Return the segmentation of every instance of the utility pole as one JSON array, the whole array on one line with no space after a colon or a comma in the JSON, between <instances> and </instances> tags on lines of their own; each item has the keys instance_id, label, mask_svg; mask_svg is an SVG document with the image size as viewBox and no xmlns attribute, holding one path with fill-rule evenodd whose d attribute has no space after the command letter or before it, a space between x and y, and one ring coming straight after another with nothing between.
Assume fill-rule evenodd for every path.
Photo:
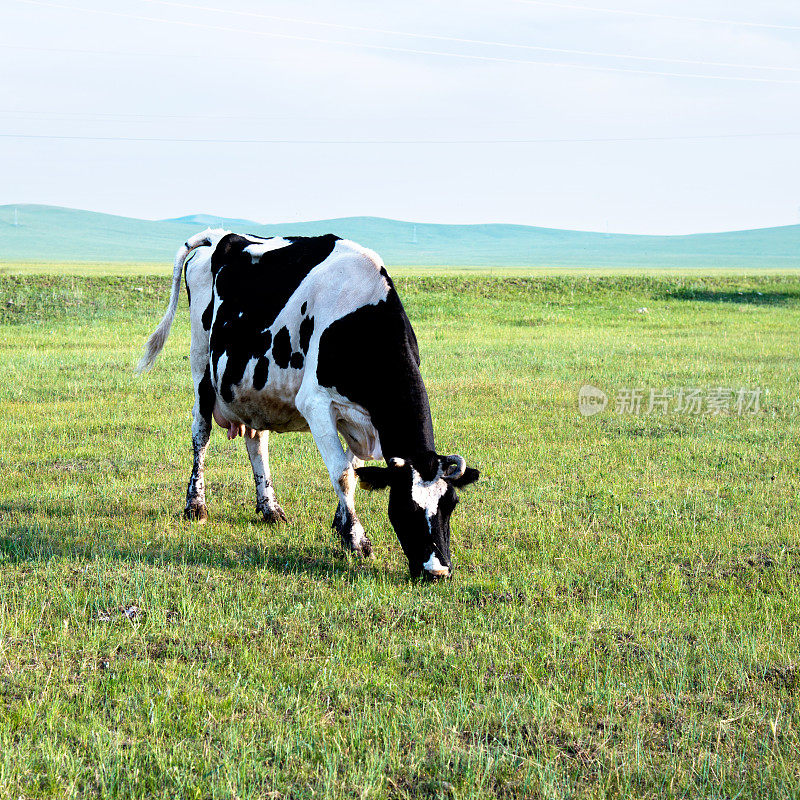
<instances>
[{"instance_id":1,"label":"utility pole","mask_svg":"<svg viewBox=\"0 0 800 800\"><path fill-rule=\"evenodd\" d=\"M415 223L413 226L412 243L417 244L417 226Z\"/></svg>"},{"instance_id":2,"label":"utility pole","mask_svg":"<svg viewBox=\"0 0 800 800\"><path fill-rule=\"evenodd\" d=\"M18 208L15 207L14 212L14 224L13 222L14 227L18 227Z\"/></svg>"}]
</instances>

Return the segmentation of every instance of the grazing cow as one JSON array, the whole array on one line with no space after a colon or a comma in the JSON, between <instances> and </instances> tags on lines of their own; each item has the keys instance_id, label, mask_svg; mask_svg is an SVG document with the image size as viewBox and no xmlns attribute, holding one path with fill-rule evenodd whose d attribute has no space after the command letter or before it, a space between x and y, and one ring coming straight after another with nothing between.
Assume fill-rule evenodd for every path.
<instances>
[{"instance_id":1,"label":"grazing cow","mask_svg":"<svg viewBox=\"0 0 800 800\"><path fill-rule=\"evenodd\" d=\"M148 342L138 370L149 368L164 345L174 319L184 266L191 321L190 359L195 391L192 431L194 464L187 491L186 518L206 520L204 462L213 419L233 437L244 435L255 478L258 511L267 522L286 521L271 482L267 448L269 431L311 431L326 466L339 501L333 524L345 549L370 557L373 548L354 510L355 474L364 488L389 489L388 515L405 553L412 576L445 577L451 574L449 518L457 502L455 489L476 482L479 473L460 456L437 456L428 398L419 369L417 340L390 277L377 253L335 236L265 238L210 229L191 238L176 254L169 307ZM363 460L384 458L388 466L363 466ZM345 453L338 433L349 447Z\"/></svg>"}]
</instances>

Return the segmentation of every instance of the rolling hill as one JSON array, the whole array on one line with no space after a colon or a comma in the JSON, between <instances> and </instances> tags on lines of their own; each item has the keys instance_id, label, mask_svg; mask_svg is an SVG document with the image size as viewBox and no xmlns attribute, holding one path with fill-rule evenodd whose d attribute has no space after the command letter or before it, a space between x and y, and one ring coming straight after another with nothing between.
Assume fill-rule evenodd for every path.
<instances>
[{"instance_id":1,"label":"rolling hill","mask_svg":"<svg viewBox=\"0 0 800 800\"><path fill-rule=\"evenodd\" d=\"M453 225L408 222L374 217L353 217L306 222L268 225L201 214L165 220L152 221L60 207L37 205L0 206L0 263L27 261L138 262L171 262L179 245L191 235L209 226L262 235L311 235L332 232L378 250L389 265L505 267L659 267L800 268L800 225L723 233L676 236L650 236L574 231L505 224Z\"/></svg>"}]
</instances>

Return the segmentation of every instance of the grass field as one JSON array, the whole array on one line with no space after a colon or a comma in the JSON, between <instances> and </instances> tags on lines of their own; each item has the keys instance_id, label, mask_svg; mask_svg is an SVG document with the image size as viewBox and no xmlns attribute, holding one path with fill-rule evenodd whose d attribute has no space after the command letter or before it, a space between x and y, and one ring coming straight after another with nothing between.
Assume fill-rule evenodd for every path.
<instances>
[{"instance_id":1,"label":"grass field","mask_svg":"<svg viewBox=\"0 0 800 800\"><path fill-rule=\"evenodd\" d=\"M273 529L256 523L251 473L243 445L215 432L208 457L209 523L197 528L180 517L190 468L188 314L183 300L172 337L154 371L138 378L131 369L167 301L168 278L140 274L114 277L1 274L0 279L0 427L0 798L75 797L156 798L403 798L796 797L800 792L800 540L798 536L798 329L800 325L800 275L544 275L501 278L404 274L396 281L420 340L440 452L460 452L483 473L453 515L454 580L435 585L413 582L387 518L385 494L359 492L356 502L378 557L367 565L341 557L329 527L335 504L324 466L308 434L274 436L271 451L273 478L291 524ZM577 393L584 382L613 392L626 387L763 388L761 411L753 414L577 414Z\"/></svg>"}]
</instances>

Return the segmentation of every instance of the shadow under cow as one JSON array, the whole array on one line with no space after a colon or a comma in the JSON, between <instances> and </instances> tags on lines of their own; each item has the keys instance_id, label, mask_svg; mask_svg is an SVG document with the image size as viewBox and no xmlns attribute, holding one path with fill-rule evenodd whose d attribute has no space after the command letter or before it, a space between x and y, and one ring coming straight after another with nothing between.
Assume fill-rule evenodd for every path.
<instances>
[{"instance_id":1,"label":"shadow under cow","mask_svg":"<svg viewBox=\"0 0 800 800\"><path fill-rule=\"evenodd\" d=\"M25 502L18 505L7 503L0 505L0 519L12 508L16 518L11 524L0 524L0 564L47 562L56 559L76 559L82 561L106 560L128 562L132 565L186 565L241 571L266 569L281 575L297 574L324 580L333 578L353 580L375 574L368 564L354 563L337 548L331 533L331 543L320 541L307 544L278 542L265 545L241 544L233 546L202 538L202 528L197 528L198 534L189 546L172 546L161 542L128 545L100 531L93 541L86 541L86 530L78 521L64 522L70 513L62 508L52 515L54 524L21 523L18 516L25 515ZM381 578L401 579L390 570L381 568ZM40 506L36 511L40 516L43 510Z\"/></svg>"}]
</instances>

